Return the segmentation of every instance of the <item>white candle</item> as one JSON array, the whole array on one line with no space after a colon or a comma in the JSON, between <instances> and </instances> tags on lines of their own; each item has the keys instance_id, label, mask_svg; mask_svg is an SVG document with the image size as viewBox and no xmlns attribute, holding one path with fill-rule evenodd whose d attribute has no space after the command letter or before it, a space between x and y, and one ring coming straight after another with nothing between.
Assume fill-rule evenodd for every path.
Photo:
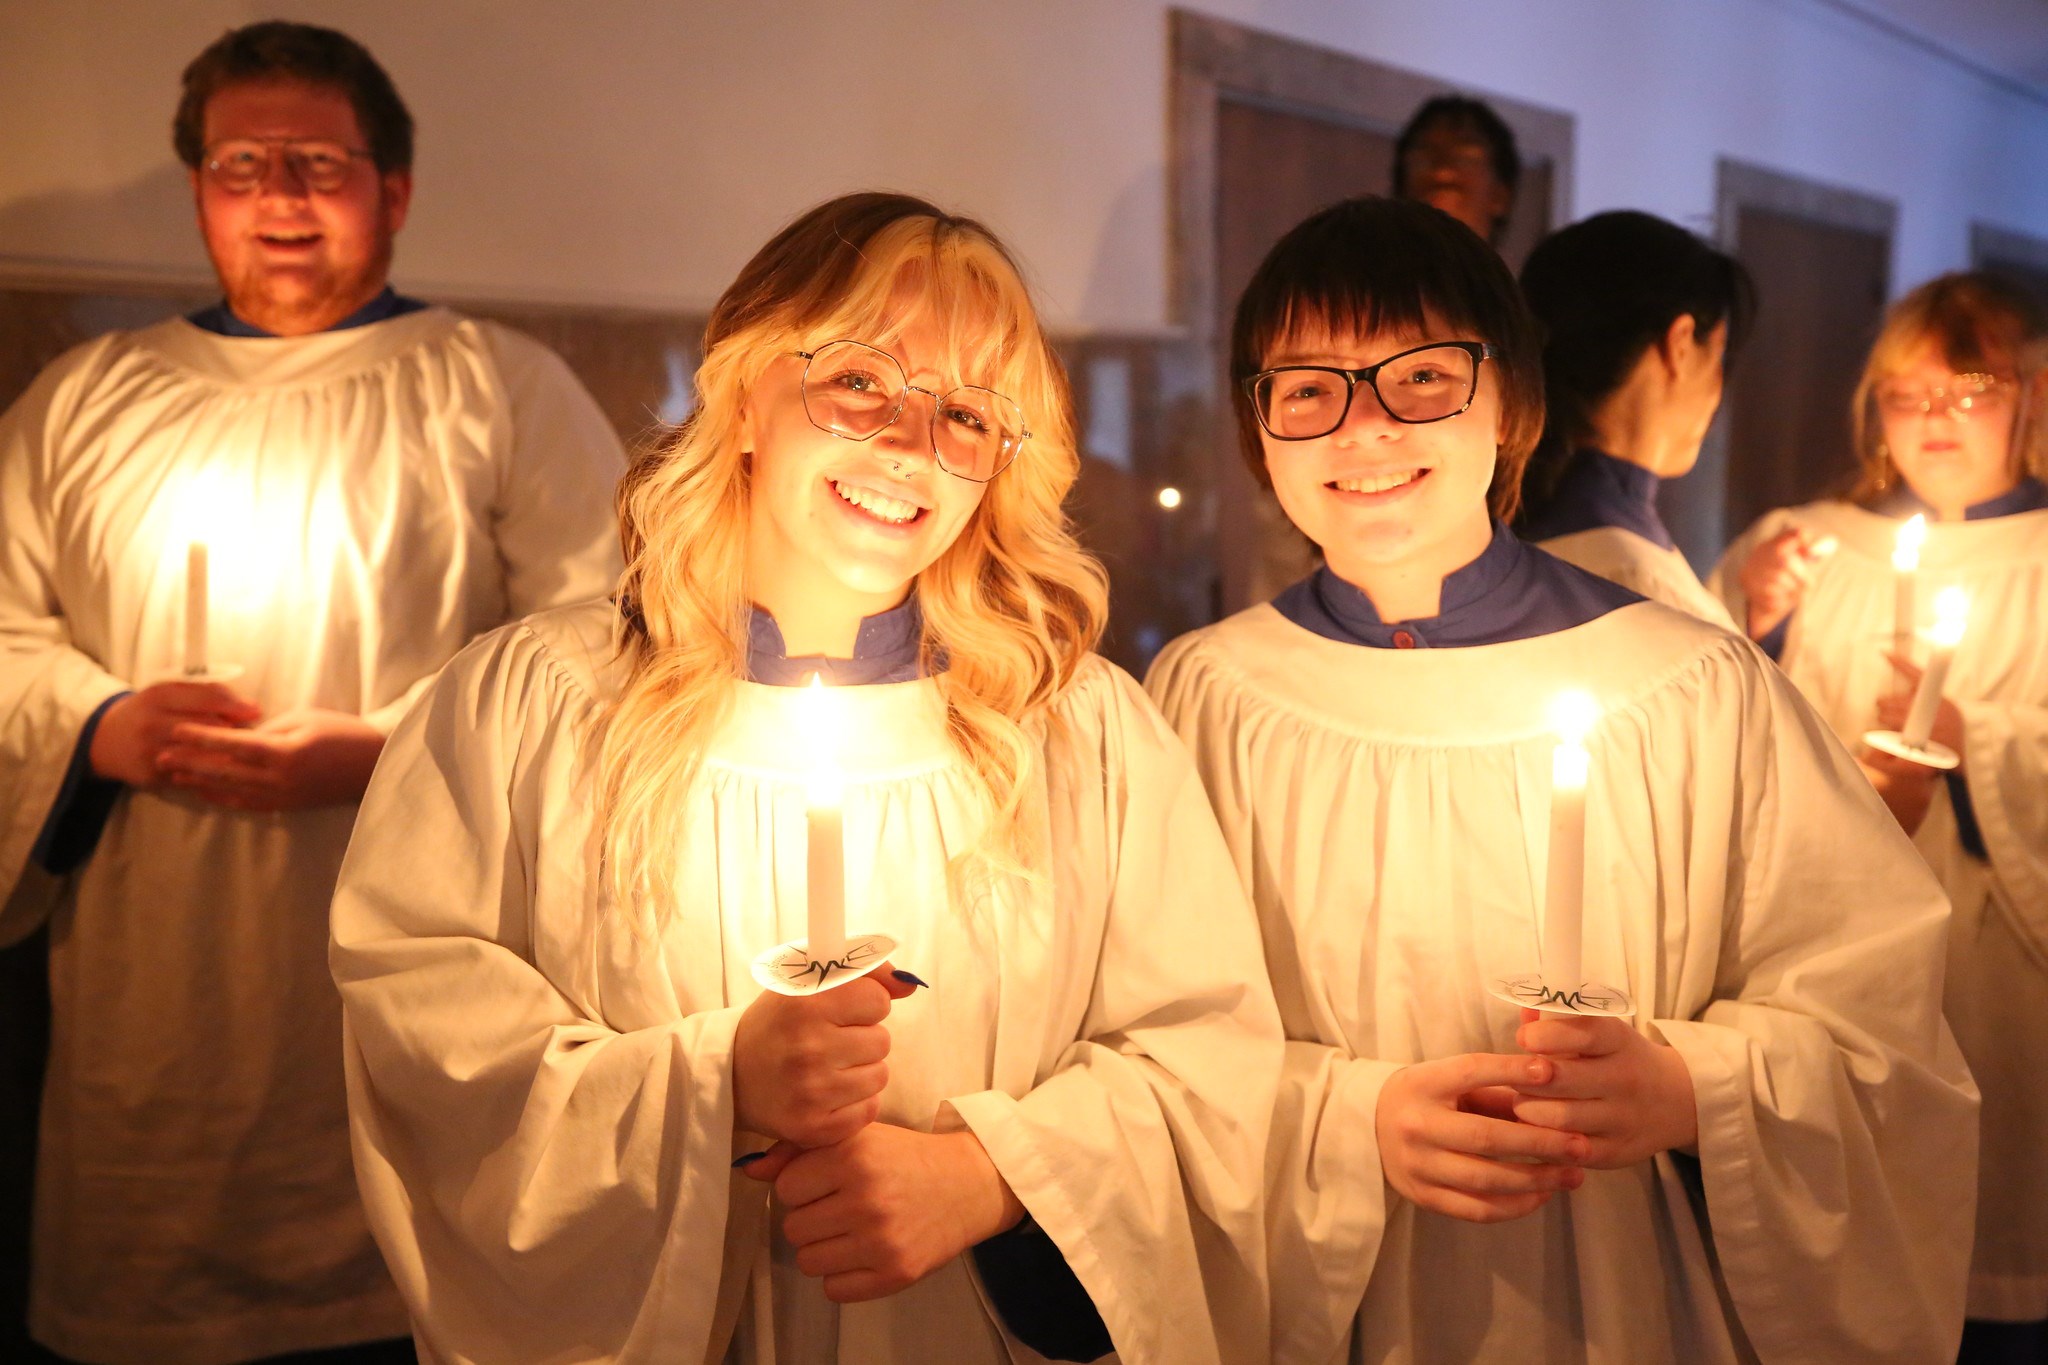
<instances>
[{"instance_id":1,"label":"white candle","mask_svg":"<svg viewBox=\"0 0 2048 1365\"><path fill-rule=\"evenodd\" d=\"M1951 587L1938 594L1935 601L1936 623L1930 633L1932 644L1930 656L1911 703L1900 737L1907 746L1923 750L1928 744L1954 652L1966 628L1968 607L1967 595L1961 588Z\"/></svg>"},{"instance_id":2,"label":"white candle","mask_svg":"<svg viewBox=\"0 0 2048 1365\"><path fill-rule=\"evenodd\" d=\"M187 552L184 659L184 673L189 676L199 676L208 672L208 617L209 595L208 548L204 541L195 539L189 543Z\"/></svg>"},{"instance_id":3,"label":"white candle","mask_svg":"<svg viewBox=\"0 0 2048 1365\"><path fill-rule=\"evenodd\" d=\"M1893 650L1900 657L1911 657L1917 625L1916 579L1921 547L1926 538L1927 526L1924 514L1917 514L1900 525L1891 562L1895 571L1895 612Z\"/></svg>"},{"instance_id":4,"label":"white candle","mask_svg":"<svg viewBox=\"0 0 2048 1365\"><path fill-rule=\"evenodd\" d=\"M814 963L839 957L845 938L844 903L843 780L831 756L836 733L832 723L832 705L820 677L814 674L807 692L807 726L816 760L806 779L807 853L807 952Z\"/></svg>"},{"instance_id":5,"label":"white candle","mask_svg":"<svg viewBox=\"0 0 2048 1365\"><path fill-rule=\"evenodd\" d=\"M1546 895L1542 923L1542 973L1546 986L1567 993L1581 985L1585 856L1585 798L1590 761L1584 739L1598 718L1597 702L1584 692L1567 692L1553 702L1552 722L1559 735L1553 754Z\"/></svg>"}]
</instances>

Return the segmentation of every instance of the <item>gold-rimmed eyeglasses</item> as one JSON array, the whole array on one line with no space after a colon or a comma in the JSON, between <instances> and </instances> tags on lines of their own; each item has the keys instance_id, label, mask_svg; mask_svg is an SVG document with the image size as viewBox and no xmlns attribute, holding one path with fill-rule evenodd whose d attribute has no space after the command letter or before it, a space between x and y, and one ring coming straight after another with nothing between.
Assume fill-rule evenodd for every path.
<instances>
[{"instance_id":1,"label":"gold-rimmed eyeglasses","mask_svg":"<svg viewBox=\"0 0 2048 1365\"><path fill-rule=\"evenodd\" d=\"M2015 386L2012 380L1988 373L1968 373L1953 375L1947 385L1915 389L1893 384L1880 384L1876 390L1876 402L1881 412L1888 416L1904 418L1934 413L1938 408L1955 420L1967 421L1979 412L2002 403Z\"/></svg>"},{"instance_id":2,"label":"gold-rimmed eyeglasses","mask_svg":"<svg viewBox=\"0 0 2048 1365\"><path fill-rule=\"evenodd\" d=\"M329 139L237 138L222 140L206 147L203 168L208 178L220 188L231 193L246 193L262 185L269 178L277 157L282 156L286 167L311 191L331 194L346 185L356 160L370 158L371 152Z\"/></svg>"},{"instance_id":3,"label":"gold-rimmed eyeglasses","mask_svg":"<svg viewBox=\"0 0 2048 1365\"><path fill-rule=\"evenodd\" d=\"M909 384L900 363L887 352L858 341L842 338L794 355L807 361L802 381L802 397L808 419L821 430L849 440L867 441L898 421L911 391L926 394L934 403L930 429L933 450L940 466L953 476L985 484L1007 468L1031 433L1026 429L1021 407L1009 397L983 387L963 385L941 393Z\"/></svg>"}]
</instances>

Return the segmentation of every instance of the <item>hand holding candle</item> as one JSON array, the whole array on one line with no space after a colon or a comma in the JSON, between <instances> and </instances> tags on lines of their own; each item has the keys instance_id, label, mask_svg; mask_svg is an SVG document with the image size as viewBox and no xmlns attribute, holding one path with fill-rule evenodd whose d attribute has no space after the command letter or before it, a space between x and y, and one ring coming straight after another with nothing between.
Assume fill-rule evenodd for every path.
<instances>
[{"instance_id":1,"label":"hand holding candle","mask_svg":"<svg viewBox=\"0 0 2048 1365\"><path fill-rule=\"evenodd\" d=\"M1863 739L1872 749L1931 768L1951 771L1960 765L1960 755L1946 745L1933 741L1932 734L1955 651L1966 629L1969 599L1963 589L1951 587L1936 595L1936 624L1929 633L1931 652L1899 731L1879 729L1866 732Z\"/></svg>"}]
</instances>

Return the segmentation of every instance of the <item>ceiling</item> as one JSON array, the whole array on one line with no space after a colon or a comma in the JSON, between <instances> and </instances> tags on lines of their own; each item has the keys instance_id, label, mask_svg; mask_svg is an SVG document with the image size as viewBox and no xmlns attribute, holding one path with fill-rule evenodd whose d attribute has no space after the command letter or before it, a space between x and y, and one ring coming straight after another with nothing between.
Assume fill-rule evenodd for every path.
<instances>
[{"instance_id":1,"label":"ceiling","mask_svg":"<svg viewBox=\"0 0 2048 1365\"><path fill-rule=\"evenodd\" d=\"M2048 104L2048 0L1822 0L1827 4L1974 70L1997 83Z\"/></svg>"}]
</instances>

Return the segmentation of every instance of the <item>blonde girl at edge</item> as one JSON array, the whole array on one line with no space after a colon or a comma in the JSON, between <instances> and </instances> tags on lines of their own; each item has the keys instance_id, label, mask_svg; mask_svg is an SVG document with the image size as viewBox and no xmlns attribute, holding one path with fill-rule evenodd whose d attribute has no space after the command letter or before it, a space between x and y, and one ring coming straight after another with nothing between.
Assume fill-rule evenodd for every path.
<instances>
[{"instance_id":1,"label":"blonde girl at edge","mask_svg":"<svg viewBox=\"0 0 2048 1365\"><path fill-rule=\"evenodd\" d=\"M1919 287L1893 305L1867 362L1853 408L1862 471L1851 497L1769 513L1728 549L1714 578L1727 603L1852 749L1949 894L1955 911L1949 943L1946 1012L1983 1095L1980 1195L1963 1361L2048 1358L2048 1104L2038 1079L2048 1060L2048 606L2048 498L2038 452L2043 317L2021 293L1989 275L1952 273ZM1959 586L1968 596L1967 625L1947 678L1932 737L1962 757L1961 767L1947 774L1863 747L1863 732L1901 726L1927 647L1895 656L1896 574L1891 558L1904 520L1918 514L1927 522L1914 585L1917 623L1924 628L1939 590Z\"/></svg>"},{"instance_id":2,"label":"blonde girl at edge","mask_svg":"<svg viewBox=\"0 0 2048 1365\"><path fill-rule=\"evenodd\" d=\"M1132 680L1095 656L1105 585L1060 510L1077 470L1063 377L1011 259L985 228L904 196L862 193L829 202L795 220L751 261L712 312L694 414L629 474L619 497L627 568L617 603L538 615L467 650L398 729L372 784L335 904L333 966L344 1000L356 1162L371 1221L411 1308L423 1360L993 1363L1102 1355L1165 1365L1262 1359L1266 1339L1259 1184L1279 1038L1253 926L1189 759ZM805 778L815 758L801 682L827 681L844 803L847 930L896 936L895 966L813 997L762 994L749 971L757 953L804 934Z\"/></svg>"}]
</instances>

